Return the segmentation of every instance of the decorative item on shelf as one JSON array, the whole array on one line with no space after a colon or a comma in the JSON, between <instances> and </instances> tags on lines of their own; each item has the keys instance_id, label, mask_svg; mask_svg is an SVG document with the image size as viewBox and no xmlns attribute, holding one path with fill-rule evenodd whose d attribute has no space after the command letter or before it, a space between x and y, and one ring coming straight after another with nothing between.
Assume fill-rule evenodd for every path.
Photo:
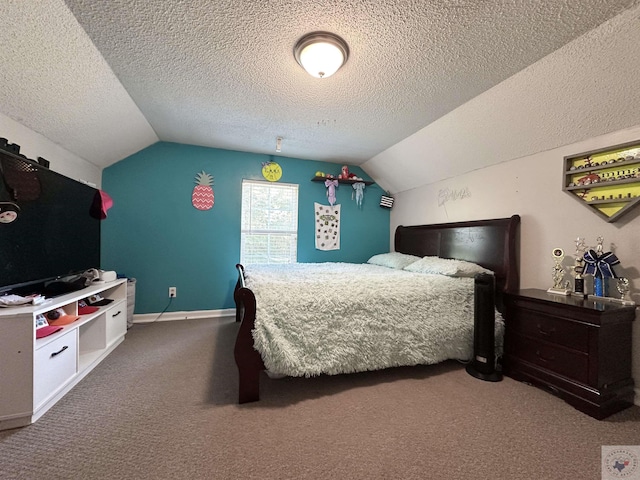
<instances>
[{"instance_id":1,"label":"decorative item on shelf","mask_svg":"<svg viewBox=\"0 0 640 480\"><path fill-rule=\"evenodd\" d=\"M380 207L385 208L391 209L393 207L394 199L392 196L383 194L381 197L380 203Z\"/></svg>"},{"instance_id":2,"label":"decorative item on shelf","mask_svg":"<svg viewBox=\"0 0 640 480\"><path fill-rule=\"evenodd\" d=\"M603 245L604 238L600 235L597 239L597 245L595 249L590 249L584 253L583 257L586 263L584 271L584 275L592 275L594 278L594 295L600 297L608 297L608 278L617 278L612 266L620 263L616 255L611 252L603 252Z\"/></svg>"},{"instance_id":3,"label":"decorative item on shelf","mask_svg":"<svg viewBox=\"0 0 640 480\"><path fill-rule=\"evenodd\" d=\"M618 277L616 281L616 288L620 296L619 302L625 305L635 305L635 303L630 297L630 282L628 278L624 277Z\"/></svg>"},{"instance_id":4,"label":"decorative item on shelf","mask_svg":"<svg viewBox=\"0 0 640 480\"><path fill-rule=\"evenodd\" d=\"M553 248L552 254L554 261L554 266L552 270L553 287L549 288L547 291L554 294L567 295L571 293L571 290L565 286L563 284L565 274L565 270L562 264L565 255L563 249L559 248Z\"/></svg>"},{"instance_id":5,"label":"decorative item on shelf","mask_svg":"<svg viewBox=\"0 0 640 480\"><path fill-rule=\"evenodd\" d=\"M601 180L600 176L594 173L591 173L587 175L578 179L575 183L575 185L588 185L592 184L599 183Z\"/></svg>"},{"instance_id":6,"label":"decorative item on shelf","mask_svg":"<svg viewBox=\"0 0 640 480\"><path fill-rule=\"evenodd\" d=\"M577 295L584 296L586 292L584 286L584 279L582 275L584 272L584 255L586 248L585 239L577 236L575 243L576 246L574 264L573 268L574 276L574 286L573 293Z\"/></svg>"},{"instance_id":7,"label":"decorative item on shelf","mask_svg":"<svg viewBox=\"0 0 640 480\"><path fill-rule=\"evenodd\" d=\"M339 179L349 179L350 177L348 166L344 165L341 170L341 174L339 175Z\"/></svg>"},{"instance_id":8,"label":"decorative item on shelf","mask_svg":"<svg viewBox=\"0 0 640 480\"><path fill-rule=\"evenodd\" d=\"M327 189L327 197L330 204L332 206L334 205L336 201L336 197L335 190L339 185L339 184L338 180L328 178L325 182L325 186Z\"/></svg>"},{"instance_id":9,"label":"decorative item on shelf","mask_svg":"<svg viewBox=\"0 0 640 480\"><path fill-rule=\"evenodd\" d=\"M365 184L362 182L357 182L352 185L354 192L352 192L352 198L353 200L355 194L355 200L357 207L362 208L362 204L364 195Z\"/></svg>"}]
</instances>

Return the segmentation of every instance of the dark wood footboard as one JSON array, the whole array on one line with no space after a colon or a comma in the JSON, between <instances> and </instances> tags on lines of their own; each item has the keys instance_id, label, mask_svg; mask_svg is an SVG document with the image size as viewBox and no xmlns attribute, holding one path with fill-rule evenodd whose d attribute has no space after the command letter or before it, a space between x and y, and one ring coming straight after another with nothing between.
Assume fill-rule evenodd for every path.
<instances>
[{"instance_id":1,"label":"dark wood footboard","mask_svg":"<svg viewBox=\"0 0 640 480\"><path fill-rule=\"evenodd\" d=\"M235 343L234 354L239 376L239 403L247 403L259 400L259 382L260 372L266 368L259 353L254 347L252 332L254 326L256 311L256 300L254 294L246 285L243 266L237 263L238 279L234 292L234 300L236 304L236 322L241 322Z\"/></svg>"}]
</instances>

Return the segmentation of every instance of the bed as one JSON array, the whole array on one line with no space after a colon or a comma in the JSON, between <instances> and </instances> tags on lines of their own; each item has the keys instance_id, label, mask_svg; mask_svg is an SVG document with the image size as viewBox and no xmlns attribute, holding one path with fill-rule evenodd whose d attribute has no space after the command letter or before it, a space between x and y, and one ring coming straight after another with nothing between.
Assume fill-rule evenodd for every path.
<instances>
[{"instance_id":1,"label":"bed","mask_svg":"<svg viewBox=\"0 0 640 480\"><path fill-rule=\"evenodd\" d=\"M474 288L474 268L463 275L432 275L431 265L467 264L491 271L495 280L495 289L491 289L491 298L481 300L495 305L497 318L503 307L503 294L519 288L517 253L520 216L505 218L416 226L399 226L395 233L393 253L379 256L387 261L390 256L408 258L406 266L379 264L372 259L366 264L331 263L278 266L237 266L238 276L234 296L236 307L236 321L240 323L234 353L239 375L239 404L259 400L260 373L266 369L271 375L312 376L323 374L339 374L401 366L438 363L444 359L470 359L469 344L473 337L474 295L488 295Z\"/></svg>"}]
</instances>

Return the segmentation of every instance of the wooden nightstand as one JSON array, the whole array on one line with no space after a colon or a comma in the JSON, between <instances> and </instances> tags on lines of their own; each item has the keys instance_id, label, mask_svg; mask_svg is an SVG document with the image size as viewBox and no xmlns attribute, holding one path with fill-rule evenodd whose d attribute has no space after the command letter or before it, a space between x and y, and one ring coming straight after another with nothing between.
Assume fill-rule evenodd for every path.
<instances>
[{"instance_id":1,"label":"wooden nightstand","mask_svg":"<svg viewBox=\"0 0 640 480\"><path fill-rule=\"evenodd\" d=\"M548 294L545 290L527 289L505 296L505 350L503 362L504 373L513 378L547 388L579 410L597 419L601 419L633 405L634 383L631 374L632 344L632 322L635 317L635 306L589 300L584 300L580 297Z\"/></svg>"}]
</instances>

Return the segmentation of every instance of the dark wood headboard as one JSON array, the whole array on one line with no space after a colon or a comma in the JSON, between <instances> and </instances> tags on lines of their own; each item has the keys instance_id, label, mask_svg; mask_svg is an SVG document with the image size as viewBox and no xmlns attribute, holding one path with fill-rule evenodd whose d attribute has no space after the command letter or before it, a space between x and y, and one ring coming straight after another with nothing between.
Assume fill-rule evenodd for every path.
<instances>
[{"instance_id":1,"label":"dark wood headboard","mask_svg":"<svg viewBox=\"0 0 640 480\"><path fill-rule=\"evenodd\" d=\"M496 291L501 292L512 292L519 289L519 279L518 256L520 215L514 215L509 218L483 220L463 222L397 227L395 234L395 251L420 256L438 256L442 258L451 258L469 261L480 265L494 272L496 281Z\"/></svg>"}]
</instances>

